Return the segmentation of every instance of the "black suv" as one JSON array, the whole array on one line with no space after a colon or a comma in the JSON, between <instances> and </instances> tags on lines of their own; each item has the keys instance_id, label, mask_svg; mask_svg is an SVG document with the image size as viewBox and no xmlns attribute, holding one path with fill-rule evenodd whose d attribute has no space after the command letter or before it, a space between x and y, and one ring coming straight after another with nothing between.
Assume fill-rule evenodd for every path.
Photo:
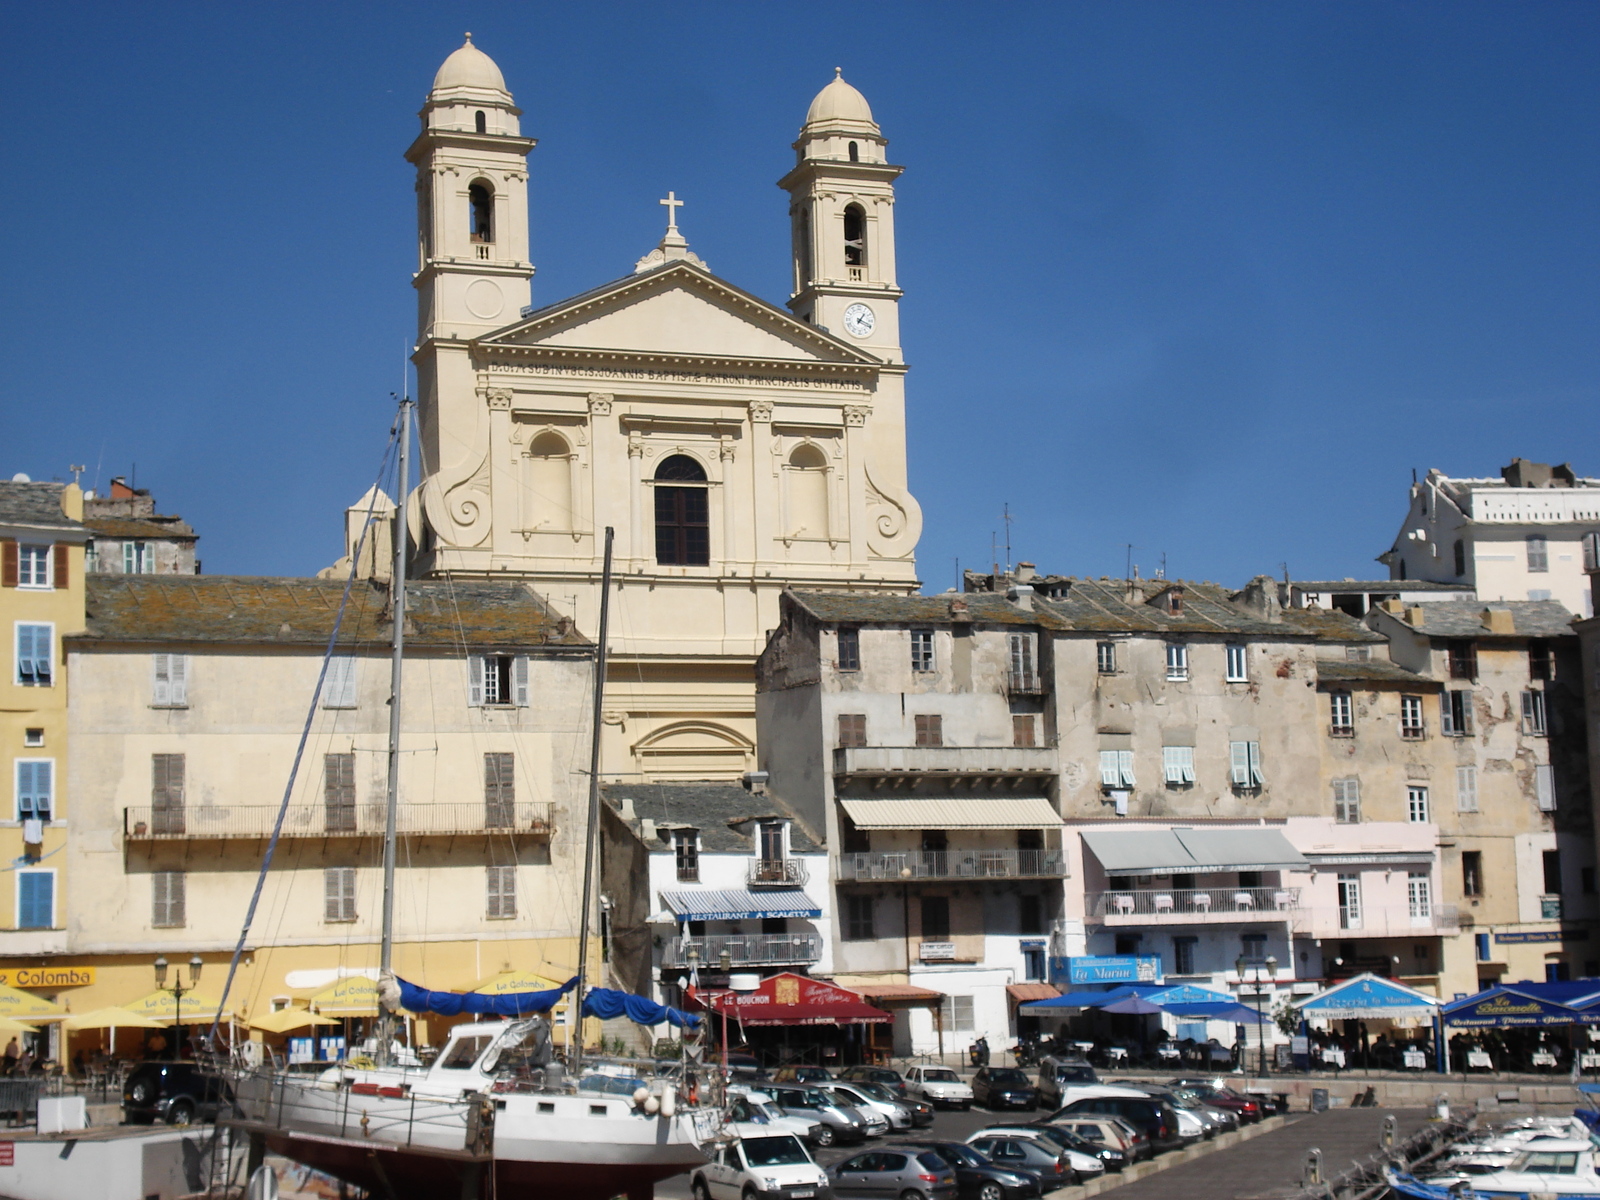
<instances>
[{"instance_id":1,"label":"black suv","mask_svg":"<svg viewBox=\"0 0 1600 1200\"><path fill-rule=\"evenodd\" d=\"M1023 1071L1017 1068L995 1067L983 1067L976 1072L971 1081L974 1103L993 1110L1013 1107L1031 1111L1037 1104L1037 1091Z\"/></svg>"},{"instance_id":2,"label":"black suv","mask_svg":"<svg viewBox=\"0 0 1600 1200\"><path fill-rule=\"evenodd\" d=\"M233 1096L226 1082L218 1076L206 1073L195 1062L143 1062L132 1069L123 1085L123 1100L125 1115L129 1123L151 1123L160 1119L172 1125L189 1125L197 1120L213 1121L224 1107L232 1107Z\"/></svg>"}]
</instances>

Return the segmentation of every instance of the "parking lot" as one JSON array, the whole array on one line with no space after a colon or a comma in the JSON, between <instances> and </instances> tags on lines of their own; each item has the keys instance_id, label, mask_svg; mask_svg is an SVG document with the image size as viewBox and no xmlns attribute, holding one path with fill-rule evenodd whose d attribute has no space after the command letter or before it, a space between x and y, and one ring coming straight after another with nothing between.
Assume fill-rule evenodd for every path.
<instances>
[{"instance_id":1,"label":"parking lot","mask_svg":"<svg viewBox=\"0 0 1600 1200\"><path fill-rule=\"evenodd\" d=\"M1004 1121L1030 1121L1038 1118L1042 1112L992 1112L983 1108L975 1107L968 1112L937 1110L932 1127L915 1130L909 1134L890 1135L869 1140L865 1148L871 1148L908 1137L963 1141L972 1133L984 1127ZM684 1175L656 1184L655 1195L659 1200L687 1200L691 1197L690 1176ZM846 1159L865 1147L858 1145L832 1147L813 1151L816 1161L826 1167Z\"/></svg>"}]
</instances>

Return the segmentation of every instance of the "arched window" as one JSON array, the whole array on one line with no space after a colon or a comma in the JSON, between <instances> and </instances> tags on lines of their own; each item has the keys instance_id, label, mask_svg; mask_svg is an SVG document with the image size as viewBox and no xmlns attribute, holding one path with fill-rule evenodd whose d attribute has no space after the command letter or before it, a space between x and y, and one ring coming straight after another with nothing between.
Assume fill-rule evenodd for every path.
<instances>
[{"instance_id":1,"label":"arched window","mask_svg":"<svg viewBox=\"0 0 1600 1200\"><path fill-rule=\"evenodd\" d=\"M814 445L806 444L798 447L791 453L788 464L789 506L789 524L792 535L810 538L826 538L829 532L828 462L824 453Z\"/></svg>"},{"instance_id":2,"label":"arched window","mask_svg":"<svg viewBox=\"0 0 1600 1200\"><path fill-rule=\"evenodd\" d=\"M845 262L848 267L865 268L867 261L865 234L865 212L859 205L851 204L844 209L843 219L845 246Z\"/></svg>"},{"instance_id":3,"label":"arched window","mask_svg":"<svg viewBox=\"0 0 1600 1200\"><path fill-rule=\"evenodd\" d=\"M472 184L469 189L471 240L475 243L490 243L494 242L493 229L493 194L488 185L480 182Z\"/></svg>"},{"instance_id":4,"label":"arched window","mask_svg":"<svg viewBox=\"0 0 1600 1200\"><path fill-rule=\"evenodd\" d=\"M794 253L795 275L794 291L798 292L804 289L811 280L811 241L808 211L800 207L795 213L794 226Z\"/></svg>"},{"instance_id":5,"label":"arched window","mask_svg":"<svg viewBox=\"0 0 1600 1200\"><path fill-rule=\"evenodd\" d=\"M674 455L665 459L655 473L656 558L659 565L709 565L709 507L705 472L697 461L687 455Z\"/></svg>"},{"instance_id":6,"label":"arched window","mask_svg":"<svg viewBox=\"0 0 1600 1200\"><path fill-rule=\"evenodd\" d=\"M853 141L848 144L848 157L851 162L859 162L859 151L858 144Z\"/></svg>"},{"instance_id":7,"label":"arched window","mask_svg":"<svg viewBox=\"0 0 1600 1200\"><path fill-rule=\"evenodd\" d=\"M534 439L528 450L527 494L528 527L558 530L573 529L570 458L570 446L560 434L548 430Z\"/></svg>"},{"instance_id":8,"label":"arched window","mask_svg":"<svg viewBox=\"0 0 1600 1200\"><path fill-rule=\"evenodd\" d=\"M475 112L475 131L480 134L486 133L486 114L482 111Z\"/></svg>"}]
</instances>

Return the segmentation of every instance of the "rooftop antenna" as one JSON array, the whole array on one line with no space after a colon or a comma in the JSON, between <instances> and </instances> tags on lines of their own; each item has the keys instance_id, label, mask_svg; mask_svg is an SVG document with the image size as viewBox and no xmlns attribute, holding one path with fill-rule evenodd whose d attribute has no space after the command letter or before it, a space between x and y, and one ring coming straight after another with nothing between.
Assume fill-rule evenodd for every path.
<instances>
[{"instance_id":1,"label":"rooftop antenna","mask_svg":"<svg viewBox=\"0 0 1600 1200\"><path fill-rule=\"evenodd\" d=\"M1009 506L1007 502L1003 507L1003 519L1006 530L1005 540L1006 558L1006 569L1008 576L1012 570L1012 556L1011 529L1013 518L1009 511Z\"/></svg>"},{"instance_id":2,"label":"rooftop antenna","mask_svg":"<svg viewBox=\"0 0 1600 1200\"><path fill-rule=\"evenodd\" d=\"M86 465L69 465L69 470L74 476L73 482L75 486L80 485L80 480L81 474L85 472L87 468Z\"/></svg>"},{"instance_id":3,"label":"rooftop antenna","mask_svg":"<svg viewBox=\"0 0 1600 1200\"><path fill-rule=\"evenodd\" d=\"M959 556L956 556L954 560L955 568L955 589L958 593L964 591L964 578L961 571Z\"/></svg>"},{"instance_id":4,"label":"rooftop antenna","mask_svg":"<svg viewBox=\"0 0 1600 1200\"><path fill-rule=\"evenodd\" d=\"M1162 580L1166 580L1167 570L1167 556L1165 551L1161 551L1161 563L1156 578Z\"/></svg>"},{"instance_id":5,"label":"rooftop antenna","mask_svg":"<svg viewBox=\"0 0 1600 1200\"><path fill-rule=\"evenodd\" d=\"M1282 571L1284 583L1287 587L1290 583L1290 576L1286 562L1281 562L1280 565Z\"/></svg>"},{"instance_id":6,"label":"rooftop antenna","mask_svg":"<svg viewBox=\"0 0 1600 1200\"><path fill-rule=\"evenodd\" d=\"M997 545L998 539L996 533L991 531L991 555L992 565L991 590L997 590L1000 576Z\"/></svg>"}]
</instances>

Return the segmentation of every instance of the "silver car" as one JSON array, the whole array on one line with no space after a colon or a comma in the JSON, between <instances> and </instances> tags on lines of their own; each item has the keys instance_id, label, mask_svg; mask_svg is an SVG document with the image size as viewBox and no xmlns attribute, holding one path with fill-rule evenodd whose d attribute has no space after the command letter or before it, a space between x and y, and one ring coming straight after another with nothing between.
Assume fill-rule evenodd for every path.
<instances>
[{"instance_id":1,"label":"silver car","mask_svg":"<svg viewBox=\"0 0 1600 1200\"><path fill-rule=\"evenodd\" d=\"M891 1147L860 1153L828 1169L828 1173L834 1194L840 1200L866 1199L885 1200L895 1197L907 1200L958 1200L958 1186L955 1171L937 1153L912 1147Z\"/></svg>"},{"instance_id":2,"label":"silver car","mask_svg":"<svg viewBox=\"0 0 1600 1200\"><path fill-rule=\"evenodd\" d=\"M840 1142L849 1144L861 1142L879 1133L887 1132L887 1122L875 1113L871 1123L855 1108L842 1106L832 1095L814 1087L771 1083L766 1089L778 1109L787 1116L802 1118L813 1123L818 1127L813 1140L821 1148Z\"/></svg>"},{"instance_id":3,"label":"silver car","mask_svg":"<svg viewBox=\"0 0 1600 1200\"><path fill-rule=\"evenodd\" d=\"M887 1121L890 1128L896 1131L910 1130L913 1124L913 1113L910 1107L893 1098L886 1090L876 1085L855 1082L847 1083L836 1081L824 1086L843 1104L851 1106L866 1115L876 1114Z\"/></svg>"}]
</instances>

